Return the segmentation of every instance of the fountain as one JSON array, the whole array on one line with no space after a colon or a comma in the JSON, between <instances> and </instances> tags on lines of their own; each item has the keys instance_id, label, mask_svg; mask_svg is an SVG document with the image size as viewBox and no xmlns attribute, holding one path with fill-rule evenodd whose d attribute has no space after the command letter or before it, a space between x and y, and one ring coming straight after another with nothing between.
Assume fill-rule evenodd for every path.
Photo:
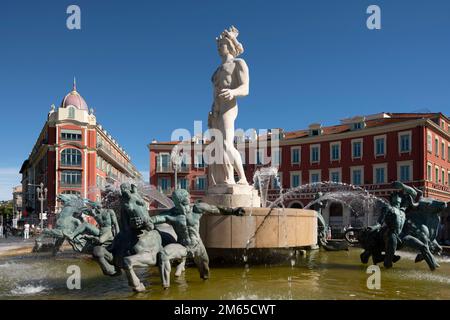
<instances>
[{"instance_id":1,"label":"fountain","mask_svg":"<svg viewBox=\"0 0 450 320\"><path fill-rule=\"evenodd\" d=\"M393 185L402 191L389 202L373 195L361 187L343 183L319 182L283 190L277 179L278 169L273 167L260 168L253 177L253 186L247 182L239 155L234 147L234 121L237 116L237 98L248 95L248 68L244 60L236 58L244 49L237 40L238 30L233 27L223 32L217 40L222 63L213 75L214 101L209 117L209 128L217 133L213 141L217 146L215 162L209 163L209 186L203 202L191 204L188 191L176 190L170 199L159 192L154 187L139 181L129 181L118 188L112 186L101 191L102 201L98 203L69 196L59 196L65 205L54 230L46 230L45 234L55 238L54 253L58 252L63 241L67 240L77 254L61 252L58 259L40 259L40 254L7 261L0 260L0 297L21 297L30 295L34 297L131 298L120 274L125 273L129 286L145 298L198 299L283 299L302 298L307 299L366 298L417 298L417 287L423 287L423 296L428 297L439 289L442 297L450 298L450 266L447 260L433 256L442 250L436 241L436 224L438 214L446 205L437 201L422 198L420 192L399 183ZM380 223L372 227L351 230L364 249L362 254L351 248L347 253L331 252L338 248L325 239L324 233L327 227L320 210L330 201L337 202L349 207L356 215L366 212L369 207L378 206L382 211ZM361 285L367 279L364 267L353 263L359 256L360 261L366 264L371 256L375 264L383 262L387 269L395 262L404 268L385 274L384 292L376 293ZM68 265L76 265L83 269L83 292L66 292L66 269ZM305 193L316 194L315 198L303 209L285 208L285 199ZM407 269L408 263L414 260L418 262L425 260L432 271L440 266L448 275L431 275L420 270L413 274ZM219 267L214 269L214 283L206 284L202 281L210 278L209 259L214 260L226 260L245 269ZM96 227L83 223L80 213L93 216L97 222ZM417 256L395 251L403 244L419 252ZM163 288L158 289L154 286L151 293L146 292L145 282L160 282ZM159 279L153 279L154 275L135 269L144 266L148 270L159 269ZM174 283L170 280L172 262L178 262ZM184 267L191 257L199 272ZM146 201L158 203L158 209L148 211ZM276 186L275 194L269 192L272 180ZM317 243L327 250L303 250L317 247ZM276 262L270 269L268 278L267 261ZM110 277L107 282L99 274L99 270ZM180 290L166 290L175 284ZM427 235L423 230L424 225L430 231ZM39 251L39 239L35 250ZM233 177L236 170L238 181ZM34 275L30 270L38 270Z\"/></svg>"}]
</instances>

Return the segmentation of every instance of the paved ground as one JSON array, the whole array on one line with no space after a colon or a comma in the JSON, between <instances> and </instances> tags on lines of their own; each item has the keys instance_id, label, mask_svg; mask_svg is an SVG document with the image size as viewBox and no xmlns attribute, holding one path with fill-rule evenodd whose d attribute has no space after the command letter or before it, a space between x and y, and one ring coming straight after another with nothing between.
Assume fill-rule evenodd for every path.
<instances>
[{"instance_id":1,"label":"paved ground","mask_svg":"<svg viewBox=\"0 0 450 320\"><path fill-rule=\"evenodd\" d=\"M32 238L25 240L21 237L9 236L8 237L7 239L3 238L0 238L0 256L7 256L15 254L23 253L27 253L30 252L34 245L34 238Z\"/></svg>"}]
</instances>

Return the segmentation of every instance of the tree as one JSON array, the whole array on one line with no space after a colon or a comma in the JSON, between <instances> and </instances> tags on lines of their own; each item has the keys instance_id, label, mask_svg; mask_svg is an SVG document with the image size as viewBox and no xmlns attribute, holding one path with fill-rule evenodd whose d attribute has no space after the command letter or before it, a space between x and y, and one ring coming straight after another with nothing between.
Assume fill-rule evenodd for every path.
<instances>
[{"instance_id":1,"label":"tree","mask_svg":"<svg viewBox=\"0 0 450 320\"><path fill-rule=\"evenodd\" d=\"M6 220L9 216L10 218L13 214L13 201L11 200L9 201L2 201L0 204L0 215L3 216Z\"/></svg>"}]
</instances>

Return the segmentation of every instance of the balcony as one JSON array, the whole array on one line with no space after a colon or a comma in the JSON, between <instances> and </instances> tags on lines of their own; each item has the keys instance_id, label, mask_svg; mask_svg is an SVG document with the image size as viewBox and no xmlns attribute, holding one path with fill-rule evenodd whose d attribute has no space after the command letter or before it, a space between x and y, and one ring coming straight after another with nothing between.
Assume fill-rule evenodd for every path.
<instances>
[{"instance_id":1,"label":"balcony","mask_svg":"<svg viewBox=\"0 0 450 320\"><path fill-rule=\"evenodd\" d=\"M111 181L115 181L118 182L119 180L119 179L118 175L111 173L113 172L108 172L110 173L107 173L107 179Z\"/></svg>"},{"instance_id":2,"label":"balcony","mask_svg":"<svg viewBox=\"0 0 450 320\"><path fill-rule=\"evenodd\" d=\"M173 173L174 171L171 165L170 164L168 165L157 165L156 172L159 173Z\"/></svg>"},{"instance_id":3,"label":"balcony","mask_svg":"<svg viewBox=\"0 0 450 320\"><path fill-rule=\"evenodd\" d=\"M101 156L117 168L119 168L122 172L126 172L129 175L133 177L135 176L130 164L128 163L123 162L116 157L114 155L103 143L97 143L97 151L100 156Z\"/></svg>"},{"instance_id":4,"label":"balcony","mask_svg":"<svg viewBox=\"0 0 450 320\"><path fill-rule=\"evenodd\" d=\"M64 163L66 162L60 161L59 163L59 167L62 168L82 168L82 163L76 164Z\"/></svg>"},{"instance_id":5,"label":"balcony","mask_svg":"<svg viewBox=\"0 0 450 320\"><path fill-rule=\"evenodd\" d=\"M77 183L73 184L72 183L68 183L61 181L60 184L61 187L68 188L81 188L81 183Z\"/></svg>"}]
</instances>

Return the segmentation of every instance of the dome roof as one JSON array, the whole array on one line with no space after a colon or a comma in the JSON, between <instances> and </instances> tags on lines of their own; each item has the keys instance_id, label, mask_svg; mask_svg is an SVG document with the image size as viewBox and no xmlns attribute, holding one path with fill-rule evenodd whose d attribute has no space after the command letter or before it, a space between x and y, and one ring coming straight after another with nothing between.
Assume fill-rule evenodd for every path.
<instances>
[{"instance_id":1,"label":"dome roof","mask_svg":"<svg viewBox=\"0 0 450 320\"><path fill-rule=\"evenodd\" d=\"M87 104L82 96L77 92L76 87L76 83L74 79L73 90L66 95L63 100L60 107L64 108L69 106L70 104L78 109L88 111L89 109Z\"/></svg>"}]
</instances>

